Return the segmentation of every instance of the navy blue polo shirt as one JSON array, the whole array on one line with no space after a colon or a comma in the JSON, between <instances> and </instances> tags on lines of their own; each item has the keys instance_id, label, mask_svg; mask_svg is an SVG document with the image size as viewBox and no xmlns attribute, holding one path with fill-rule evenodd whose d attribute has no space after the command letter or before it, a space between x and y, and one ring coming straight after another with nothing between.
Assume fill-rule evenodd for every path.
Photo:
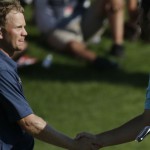
<instances>
[{"instance_id":1,"label":"navy blue polo shirt","mask_svg":"<svg viewBox=\"0 0 150 150\"><path fill-rule=\"evenodd\" d=\"M33 137L28 134L20 128L18 124L16 122L22 118L23 118L31 114L33 114L33 112L28 103L24 95L20 78L19 77L17 71L17 65L11 58L6 55L1 51L0 52L0 150L33 150L34 141Z\"/></svg>"}]
</instances>

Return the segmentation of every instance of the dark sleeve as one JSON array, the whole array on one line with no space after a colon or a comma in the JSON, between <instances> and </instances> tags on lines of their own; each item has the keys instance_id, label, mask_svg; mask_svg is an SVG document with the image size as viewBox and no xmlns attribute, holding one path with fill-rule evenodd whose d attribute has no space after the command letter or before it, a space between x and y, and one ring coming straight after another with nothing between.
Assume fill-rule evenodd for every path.
<instances>
[{"instance_id":1,"label":"dark sleeve","mask_svg":"<svg viewBox=\"0 0 150 150\"><path fill-rule=\"evenodd\" d=\"M10 72L5 71L1 71L0 74L0 102L2 105L7 116L9 120L13 122L19 120L24 117L29 115L33 113L33 112L27 101L24 96L21 83L18 76Z\"/></svg>"},{"instance_id":2,"label":"dark sleeve","mask_svg":"<svg viewBox=\"0 0 150 150\"><path fill-rule=\"evenodd\" d=\"M150 79L149 82L146 93L146 98L145 105L145 109L150 109Z\"/></svg>"}]
</instances>

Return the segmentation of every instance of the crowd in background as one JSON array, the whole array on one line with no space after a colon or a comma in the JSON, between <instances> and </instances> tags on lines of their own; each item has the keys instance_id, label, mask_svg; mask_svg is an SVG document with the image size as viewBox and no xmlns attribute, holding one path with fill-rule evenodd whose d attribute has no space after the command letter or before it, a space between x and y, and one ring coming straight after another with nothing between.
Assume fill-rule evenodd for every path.
<instances>
[{"instance_id":1,"label":"crowd in background","mask_svg":"<svg viewBox=\"0 0 150 150\"><path fill-rule=\"evenodd\" d=\"M137 22L139 14L139 0L93 0L95 1L87 0L25 0L21 0L21 2L24 7L27 5L32 5L33 15L32 17L35 22L35 26L37 27L40 32L45 43L51 48L55 49L57 52L66 53L86 61L90 65L100 70L103 69L115 69L119 67L119 64L115 61L102 56L97 55L94 51L87 46L87 42L94 41L98 43L103 36L104 31L105 33L106 26L110 28L111 33L112 45L106 53L111 56L121 58L125 56L125 51L124 40L127 39L134 41L138 40L140 36L141 31L139 26ZM28 57L22 53L13 57L19 62L17 63L21 65L28 64L32 64L36 63L36 59ZM25 50L28 48L26 43Z\"/></svg>"}]
</instances>

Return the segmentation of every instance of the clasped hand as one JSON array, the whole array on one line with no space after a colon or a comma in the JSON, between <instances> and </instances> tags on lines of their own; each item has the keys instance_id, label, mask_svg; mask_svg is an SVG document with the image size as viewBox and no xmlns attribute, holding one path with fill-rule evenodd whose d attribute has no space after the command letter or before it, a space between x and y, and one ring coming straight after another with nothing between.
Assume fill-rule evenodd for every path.
<instances>
[{"instance_id":1,"label":"clasped hand","mask_svg":"<svg viewBox=\"0 0 150 150\"><path fill-rule=\"evenodd\" d=\"M98 144L97 144L96 140L96 136L92 134L84 132L77 134L76 138L74 139L75 143L76 147L75 145L76 148L73 150L97 150L101 148L102 147Z\"/></svg>"}]
</instances>

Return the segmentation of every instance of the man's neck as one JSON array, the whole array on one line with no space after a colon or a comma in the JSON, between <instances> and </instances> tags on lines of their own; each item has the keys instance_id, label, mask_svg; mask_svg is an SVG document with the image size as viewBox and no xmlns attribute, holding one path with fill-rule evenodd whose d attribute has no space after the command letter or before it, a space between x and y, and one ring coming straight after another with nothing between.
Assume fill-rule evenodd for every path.
<instances>
[{"instance_id":1,"label":"man's neck","mask_svg":"<svg viewBox=\"0 0 150 150\"><path fill-rule=\"evenodd\" d=\"M1 51L6 55L9 57L11 56L5 51L1 48L0 47L0 51Z\"/></svg>"}]
</instances>

